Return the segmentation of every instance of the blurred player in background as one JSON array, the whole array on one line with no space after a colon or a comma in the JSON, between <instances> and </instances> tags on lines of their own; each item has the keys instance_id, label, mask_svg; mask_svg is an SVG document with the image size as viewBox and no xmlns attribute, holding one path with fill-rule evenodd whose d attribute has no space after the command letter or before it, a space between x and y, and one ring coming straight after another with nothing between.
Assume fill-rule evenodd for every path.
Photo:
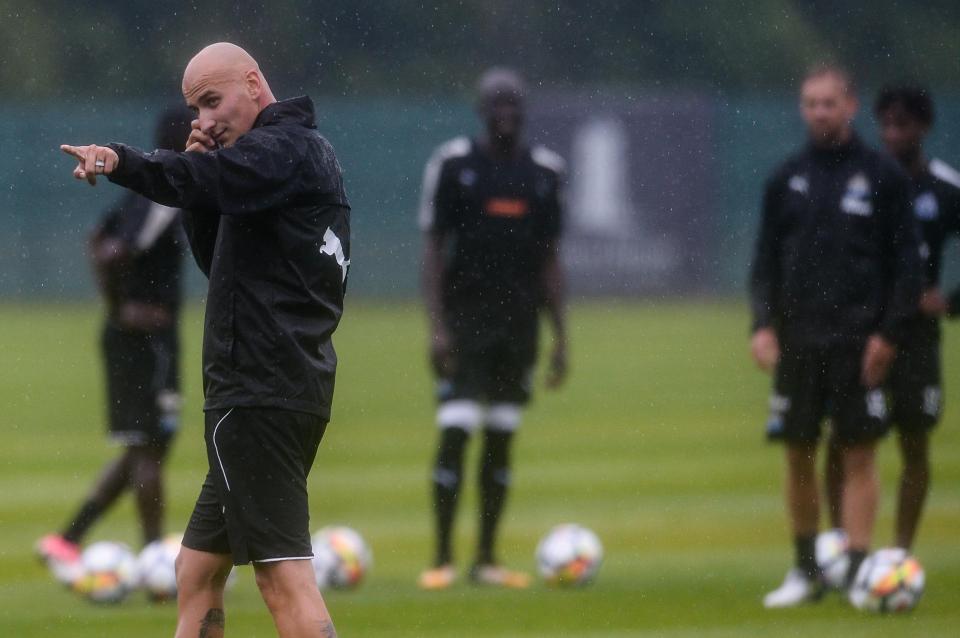
<instances>
[{"instance_id":1,"label":"blurred player in background","mask_svg":"<svg viewBox=\"0 0 960 638\"><path fill-rule=\"evenodd\" d=\"M515 71L494 67L478 80L478 113L487 131L476 139L456 138L439 147L426 166L419 219L424 236L423 285L431 332L431 357L438 380L440 438L433 474L436 527L436 553L433 567L420 574L419 585L428 590L448 588L456 579L451 547L451 537L458 496L461 490L465 447L471 434L482 428L484 441L480 465L480 526L477 551L469 577L476 583L516 588L528 587L529 575L504 568L496 559L493 544L510 483L510 449L525 404L529 401L538 340L540 310L545 310L552 324L554 340L547 386L558 387L566 375L566 338L562 276L558 254L562 217L560 192L564 169L561 157L542 147L525 145L522 132L525 117L524 84Z\"/></svg>"},{"instance_id":2,"label":"blurred player in background","mask_svg":"<svg viewBox=\"0 0 960 638\"><path fill-rule=\"evenodd\" d=\"M930 481L929 456L929 433L938 422L942 412L942 394L940 340L940 318L960 314L960 286L948 296L942 292L941 278L943 246L951 235L960 236L960 173L939 159L928 159L923 148L924 139L934 122L934 106L928 90L920 87L901 86L884 88L877 96L874 111L885 147L898 161L913 181L912 210L920 226L921 248L925 278L919 308L920 313L900 347L888 381L888 395L891 401L891 420L898 430L903 467L900 481L894 535L897 546L910 550L914 541ZM827 489L834 526L839 527L842 485L837 468L842 467L842 447L831 442L827 474Z\"/></svg>"},{"instance_id":3,"label":"blurred player in background","mask_svg":"<svg viewBox=\"0 0 960 638\"><path fill-rule=\"evenodd\" d=\"M764 597L765 607L787 607L818 599L824 589L814 550L819 521L819 504L815 460L822 421L829 416L834 440L844 449L842 519L849 539L850 575L854 574L868 551L876 513L879 486L875 465L875 443L888 429L885 399L881 386L916 314L922 278L917 235L910 202L910 184L900 168L891 160L862 143L851 126L858 104L850 75L836 66L821 66L811 71L802 82L800 110L810 137L807 147L785 162L767 182L751 284L753 320L752 355L762 369L775 372L767 435L786 443L786 500L795 544L796 562L781 586Z\"/></svg>"},{"instance_id":4,"label":"blurred player in background","mask_svg":"<svg viewBox=\"0 0 960 638\"><path fill-rule=\"evenodd\" d=\"M178 210L154 203L129 191L118 206L109 210L92 233L89 244L90 256L100 292L106 303L107 315L101 340L106 371L109 432L112 438L124 447L122 454L108 465L78 511L60 533L47 535L38 542L37 552L68 579L71 566L79 562L80 544L88 530L128 488L134 493L145 545L160 538L163 533L164 496L162 466L178 426L180 402L179 388L178 317L181 298L181 259L185 245ZM172 107L162 114L157 127L156 142L158 148L182 151L190 131L191 113L184 107Z\"/></svg>"}]
</instances>

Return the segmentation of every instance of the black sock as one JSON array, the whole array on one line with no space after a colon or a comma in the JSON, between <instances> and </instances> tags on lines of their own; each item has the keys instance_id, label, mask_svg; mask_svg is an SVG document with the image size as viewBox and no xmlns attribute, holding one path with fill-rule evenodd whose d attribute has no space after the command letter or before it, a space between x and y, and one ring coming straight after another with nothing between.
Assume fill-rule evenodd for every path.
<instances>
[{"instance_id":1,"label":"black sock","mask_svg":"<svg viewBox=\"0 0 960 638\"><path fill-rule=\"evenodd\" d=\"M820 577L821 571L816 561L815 550L816 535L795 536L796 563L797 567L805 574L808 579L814 580Z\"/></svg>"},{"instance_id":2,"label":"black sock","mask_svg":"<svg viewBox=\"0 0 960 638\"><path fill-rule=\"evenodd\" d=\"M63 534L64 538L71 542L78 543L93 524L116 500L128 486L133 453L131 448L127 448L121 456L112 461L106 466L91 492L74 518L69 524Z\"/></svg>"},{"instance_id":3,"label":"black sock","mask_svg":"<svg viewBox=\"0 0 960 638\"><path fill-rule=\"evenodd\" d=\"M495 564L494 548L497 526L505 503L510 481L509 452L513 433L495 430L486 430L480 473L481 497L481 520L477 559L478 564Z\"/></svg>"},{"instance_id":4,"label":"black sock","mask_svg":"<svg viewBox=\"0 0 960 638\"><path fill-rule=\"evenodd\" d=\"M845 582L846 587L849 588L852 584L860 567L867 555L867 551L863 550L849 549L847 553L849 558L849 564Z\"/></svg>"},{"instance_id":5,"label":"black sock","mask_svg":"<svg viewBox=\"0 0 960 638\"><path fill-rule=\"evenodd\" d=\"M434 495L434 505L437 530L437 546L435 564L438 566L450 563L452 559L451 544L451 537L453 522L461 482L464 449L469 436L465 429L456 427L446 427L442 431L438 453L433 473Z\"/></svg>"},{"instance_id":6,"label":"black sock","mask_svg":"<svg viewBox=\"0 0 960 638\"><path fill-rule=\"evenodd\" d=\"M104 508L98 503L92 500L85 502L62 534L67 541L74 543L80 543L84 535L102 513Z\"/></svg>"}]
</instances>

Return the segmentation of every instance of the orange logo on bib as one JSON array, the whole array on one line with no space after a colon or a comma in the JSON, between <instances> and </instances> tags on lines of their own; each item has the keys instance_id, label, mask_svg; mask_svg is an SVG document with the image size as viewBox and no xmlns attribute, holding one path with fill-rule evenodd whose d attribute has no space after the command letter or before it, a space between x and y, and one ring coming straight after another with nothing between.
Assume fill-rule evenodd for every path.
<instances>
[{"instance_id":1,"label":"orange logo on bib","mask_svg":"<svg viewBox=\"0 0 960 638\"><path fill-rule=\"evenodd\" d=\"M529 211L529 206L526 199L516 198L492 198L486 201L485 212L490 216L515 218L524 216Z\"/></svg>"}]
</instances>

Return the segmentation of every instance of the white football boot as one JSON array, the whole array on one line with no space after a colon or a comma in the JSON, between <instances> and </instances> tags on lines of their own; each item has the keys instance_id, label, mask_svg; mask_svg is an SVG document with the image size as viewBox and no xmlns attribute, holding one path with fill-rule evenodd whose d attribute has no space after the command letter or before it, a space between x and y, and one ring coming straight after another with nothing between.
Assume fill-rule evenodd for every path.
<instances>
[{"instance_id":1,"label":"white football boot","mask_svg":"<svg viewBox=\"0 0 960 638\"><path fill-rule=\"evenodd\" d=\"M763 602L764 607L770 609L792 607L811 602L818 602L824 591L823 585L819 579L810 579L800 568L794 568L788 571L784 580L780 587L765 596Z\"/></svg>"}]
</instances>

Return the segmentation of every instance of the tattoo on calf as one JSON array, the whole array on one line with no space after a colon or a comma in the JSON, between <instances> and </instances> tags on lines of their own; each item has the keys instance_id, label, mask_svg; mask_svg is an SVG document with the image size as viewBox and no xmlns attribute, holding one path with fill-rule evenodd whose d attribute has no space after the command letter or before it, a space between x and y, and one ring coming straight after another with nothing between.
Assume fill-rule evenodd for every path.
<instances>
[{"instance_id":1,"label":"tattoo on calf","mask_svg":"<svg viewBox=\"0 0 960 638\"><path fill-rule=\"evenodd\" d=\"M210 608L202 620L199 634L199 638L214 638L223 635L223 631L225 626L225 615L223 609L214 608Z\"/></svg>"},{"instance_id":2,"label":"tattoo on calf","mask_svg":"<svg viewBox=\"0 0 960 638\"><path fill-rule=\"evenodd\" d=\"M324 638L337 638L337 634L332 621L328 620L321 623L321 631L320 635Z\"/></svg>"}]
</instances>

